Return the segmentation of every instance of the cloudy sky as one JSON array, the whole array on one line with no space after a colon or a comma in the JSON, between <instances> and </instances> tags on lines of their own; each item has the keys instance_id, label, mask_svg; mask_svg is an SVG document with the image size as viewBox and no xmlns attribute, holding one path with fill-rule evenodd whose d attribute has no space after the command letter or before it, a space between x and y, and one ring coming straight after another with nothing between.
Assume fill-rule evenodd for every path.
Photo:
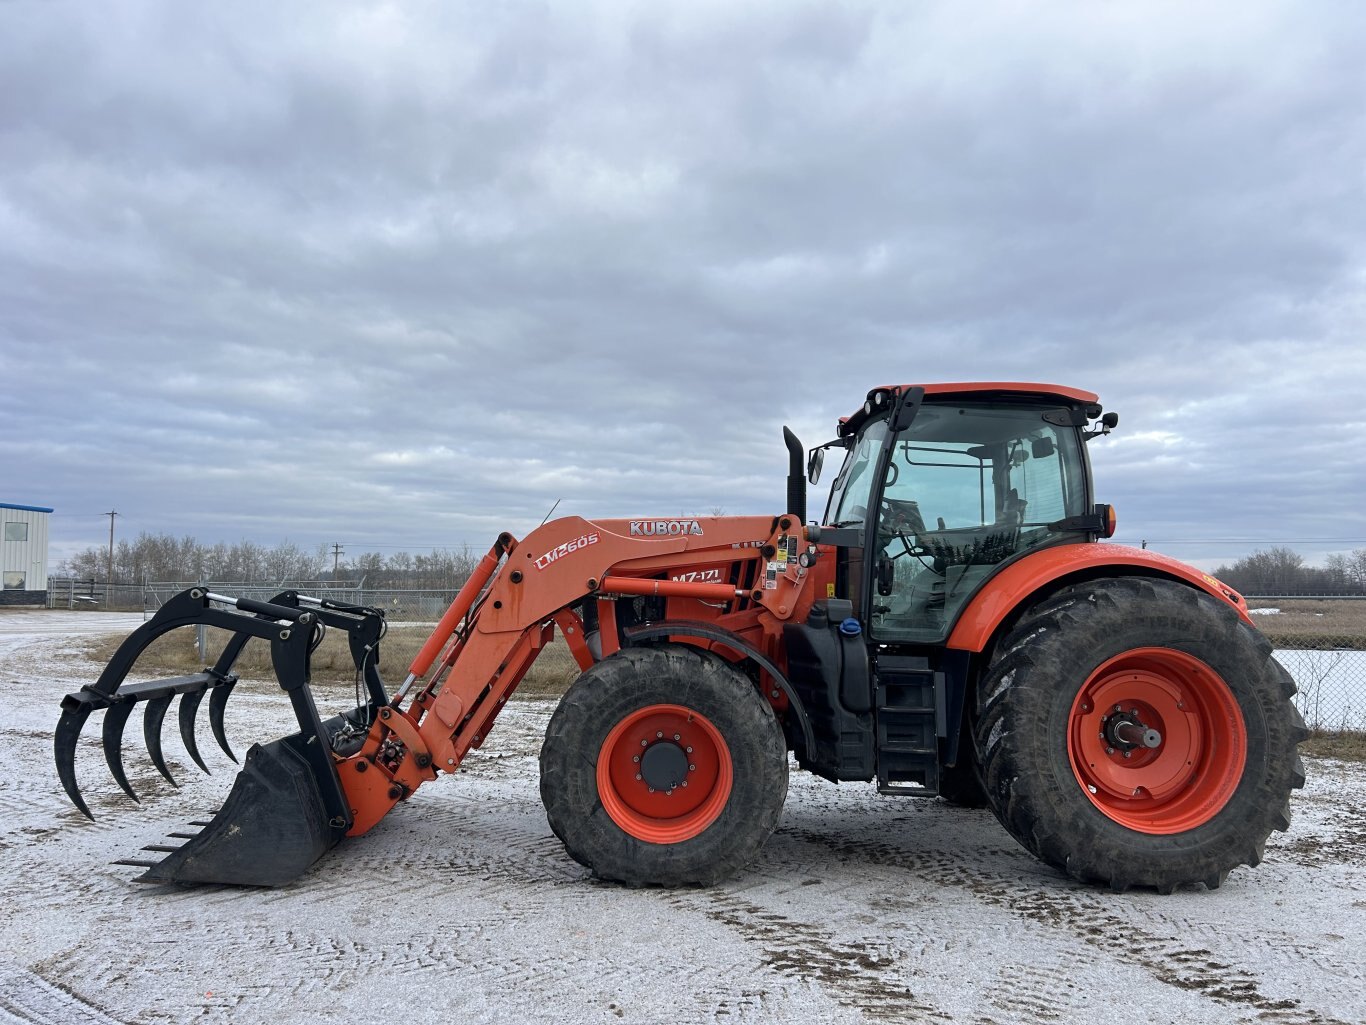
<instances>
[{"instance_id":1,"label":"cloudy sky","mask_svg":"<svg viewBox=\"0 0 1366 1025\"><path fill-rule=\"evenodd\" d=\"M1366 544L1366 13L1361 3L998 3L599 2L236 4L0 2L0 366L5 432L0 501L54 507L52 560L106 539L111 508L121 537L147 532L388 552L488 543L496 529L528 530L550 509L587 516L782 511L785 423L816 445L875 383L1042 379L1092 389L1121 417L1120 430L1092 447L1100 498L1118 505L1121 534L1209 567L1271 544L1290 544L1312 561Z\"/></svg>"}]
</instances>

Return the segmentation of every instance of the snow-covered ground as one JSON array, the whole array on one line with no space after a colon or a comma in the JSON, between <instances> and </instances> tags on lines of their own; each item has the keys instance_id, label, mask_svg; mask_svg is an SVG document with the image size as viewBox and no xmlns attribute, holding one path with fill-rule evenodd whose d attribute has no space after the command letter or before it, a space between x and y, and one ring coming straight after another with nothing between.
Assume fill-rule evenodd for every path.
<instances>
[{"instance_id":1,"label":"snow-covered ground","mask_svg":"<svg viewBox=\"0 0 1366 1025\"><path fill-rule=\"evenodd\" d=\"M95 675L89 663L71 654L75 634L130 630L140 619L101 613L0 613L0 679L10 699L0 742L0 1022L516 1022L816 1022L1089 1023L1133 1019L1211 1023L1360 1023L1366 1015L1366 767L1314 759L1291 832L1272 838L1262 867L1235 871L1219 891L1114 894L1068 882L1017 847L987 813L877 796L870 785L835 786L794 771L783 823L752 870L720 887L690 890L630 890L595 882L565 855L548 828L538 799L536 756L549 702L516 701L459 775L429 784L367 836L342 844L295 884L277 891L147 887L131 882L136 870L110 864L214 807L230 785L234 769L201 728L212 777L193 768L170 722L163 742L181 791L162 782L140 749L140 725L129 722L125 763L143 806L124 799L104 767L94 723L79 750L78 770L98 822L87 822L67 803L53 772L51 738L60 696ZM263 685L233 696L227 723L237 749L289 730L284 698Z\"/></svg>"}]
</instances>

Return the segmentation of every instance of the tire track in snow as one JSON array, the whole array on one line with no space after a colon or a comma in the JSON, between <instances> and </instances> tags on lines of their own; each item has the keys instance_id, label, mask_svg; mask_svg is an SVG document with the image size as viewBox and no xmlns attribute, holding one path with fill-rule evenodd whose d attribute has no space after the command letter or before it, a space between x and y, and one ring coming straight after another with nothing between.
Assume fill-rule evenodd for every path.
<instances>
[{"instance_id":1,"label":"tire track in snow","mask_svg":"<svg viewBox=\"0 0 1366 1025\"><path fill-rule=\"evenodd\" d=\"M884 841L864 840L849 836L834 837L805 830L787 830L788 834L839 854L861 857L871 864L912 870L968 892L984 904L1004 910L1021 919L1061 929L1113 957L1120 951L1125 961L1141 967L1157 981L1227 1005L1245 1007L1286 1025L1353 1025L1287 998L1276 999L1261 992L1259 976L1228 962L1204 947L1191 947L1180 937L1166 936L1104 906L1098 893L1077 883L1074 890L1045 889L1021 884L1018 880L977 869L965 863L961 853L928 849L910 852Z\"/></svg>"},{"instance_id":2,"label":"tire track in snow","mask_svg":"<svg viewBox=\"0 0 1366 1025\"><path fill-rule=\"evenodd\" d=\"M762 949L762 965L780 974L817 982L834 1001L882 1021L948 1023L954 1020L938 1008L917 998L904 980L894 960L882 957L877 945L861 945L840 941L827 931L723 890L671 893L666 903L688 913L697 913L728 926Z\"/></svg>"},{"instance_id":3,"label":"tire track in snow","mask_svg":"<svg viewBox=\"0 0 1366 1025\"><path fill-rule=\"evenodd\" d=\"M39 975L14 965L0 962L0 1022L22 1023L22 1025L123 1025L118 1020L107 1015L100 1009L49 983Z\"/></svg>"}]
</instances>

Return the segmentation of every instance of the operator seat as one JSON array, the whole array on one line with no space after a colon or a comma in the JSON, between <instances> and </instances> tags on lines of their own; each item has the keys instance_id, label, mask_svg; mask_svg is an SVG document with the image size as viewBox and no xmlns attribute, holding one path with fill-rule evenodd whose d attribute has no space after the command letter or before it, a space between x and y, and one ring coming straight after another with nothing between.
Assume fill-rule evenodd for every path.
<instances>
[{"instance_id":1,"label":"operator seat","mask_svg":"<svg viewBox=\"0 0 1366 1025\"><path fill-rule=\"evenodd\" d=\"M1009 493L1003 504L996 521L998 525L1011 528L1018 528L1024 521L1025 510L1028 504L1027 500L1019 499L1017 488L1011 488Z\"/></svg>"}]
</instances>

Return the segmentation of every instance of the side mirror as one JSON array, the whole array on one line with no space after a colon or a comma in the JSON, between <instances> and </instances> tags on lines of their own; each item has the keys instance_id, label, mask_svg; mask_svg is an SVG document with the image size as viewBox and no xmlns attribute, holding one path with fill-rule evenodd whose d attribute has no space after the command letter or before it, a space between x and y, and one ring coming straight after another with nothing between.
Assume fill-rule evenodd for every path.
<instances>
[{"instance_id":1,"label":"side mirror","mask_svg":"<svg viewBox=\"0 0 1366 1025\"><path fill-rule=\"evenodd\" d=\"M808 480L812 485L816 485L819 481L823 467L825 452L824 447L812 449L808 459Z\"/></svg>"},{"instance_id":2,"label":"side mirror","mask_svg":"<svg viewBox=\"0 0 1366 1025\"><path fill-rule=\"evenodd\" d=\"M1054 452L1055 448L1053 440L1047 437L1034 439L1031 443L1031 452L1033 457L1042 459L1051 456Z\"/></svg>"}]
</instances>

